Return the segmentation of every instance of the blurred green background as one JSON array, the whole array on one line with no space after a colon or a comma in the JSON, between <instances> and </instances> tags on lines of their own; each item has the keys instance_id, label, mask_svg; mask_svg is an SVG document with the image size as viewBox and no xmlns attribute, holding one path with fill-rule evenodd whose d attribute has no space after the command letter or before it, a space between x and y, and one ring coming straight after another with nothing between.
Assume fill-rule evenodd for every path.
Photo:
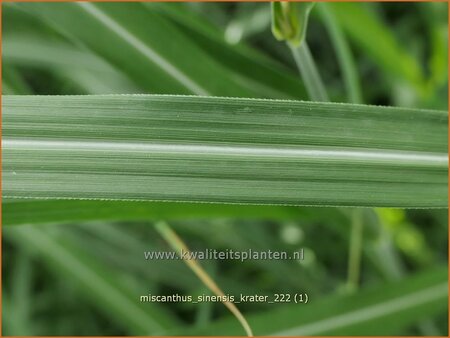
<instances>
[{"instance_id":1,"label":"blurred green background","mask_svg":"<svg viewBox=\"0 0 450 338\"><path fill-rule=\"evenodd\" d=\"M207 261L201 263L226 293L263 294L308 292L310 304L239 304L240 308L257 334L368 335L448 335L447 295L442 296L442 284L447 280L448 250L448 227L447 210L423 210L279 207L214 207L171 204L166 211L164 204L144 203L138 207L167 220L192 250L214 249L305 250L305 261ZM288 47L274 38L270 30L270 3L141 3L97 4L87 8L73 4L3 4L2 82L3 94L50 94L54 95L143 93L200 94L181 85L164 71L164 64L152 63L116 39L123 30L203 85L211 95L309 100ZM210 335L245 334L239 324L222 304L140 303L139 296L150 293L195 295L209 292L182 261L145 261L143 251L168 250L169 246L154 229L152 221L129 221L117 211L110 217L105 203L81 205L68 201L47 201L15 209L4 200L3 211L16 226L3 226L3 287L3 335L103 335L206 334ZM446 3L335 3L325 5L334 18L334 26L318 7L313 9L308 27L307 41L332 102L348 102L348 94L334 46L333 29L341 30L354 58L363 103L448 110L448 28ZM92 15L101 10L115 18L114 25L102 15ZM88 213L85 208L99 208L99 217ZM355 231L355 217L362 223L362 232ZM358 319L357 313L369 314L367 318ZM78 214L76 221L64 215Z\"/></svg>"}]
</instances>

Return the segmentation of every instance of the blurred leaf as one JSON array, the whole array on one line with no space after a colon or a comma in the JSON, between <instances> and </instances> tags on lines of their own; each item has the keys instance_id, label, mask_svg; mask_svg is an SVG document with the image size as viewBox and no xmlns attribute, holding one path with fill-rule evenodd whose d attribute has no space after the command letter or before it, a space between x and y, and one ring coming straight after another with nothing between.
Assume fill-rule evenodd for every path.
<instances>
[{"instance_id":1,"label":"blurred leaf","mask_svg":"<svg viewBox=\"0 0 450 338\"><path fill-rule=\"evenodd\" d=\"M339 63L340 69L347 92L347 102L354 103L363 103L359 76L357 70L356 64L349 46L345 35L335 17L333 10L325 3L319 3L317 6L318 11L327 30L335 50L337 59Z\"/></svg>"},{"instance_id":2,"label":"blurred leaf","mask_svg":"<svg viewBox=\"0 0 450 338\"><path fill-rule=\"evenodd\" d=\"M17 257L14 262L9 263L12 268L11 277L11 283L13 286L10 291L10 293L4 292L8 295L11 295L11 299L7 296L5 300L2 300L3 309L8 309L4 311L7 320L5 324L6 330L9 331L15 335L20 335L24 336L29 335L33 335L33 323L30 319L33 311L32 303L35 297L33 293L33 277L33 268L30 256L23 251L19 250Z\"/></svg>"},{"instance_id":3,"label":"blurred leaf","mask_svg":"<svg viewBox=\"0 0 450 338\"><path fill-rule=\"evenodd\" d=\"M6 226L11 225L56 223L72 223L84 221L109 221L132 220L142 220L146 221L163 219L168 220L180 220L210 218L228 218L279 219L297 219L302 212L297 207L277 206L229 205L190 203L122 201L61 200L8 200L3 202L2 225Z\"/></svg>"},{"instance_id":4,"label":"blurred leaf","mask_svg":"<svg viewBox=\"0 0 450 338\"><path fill-rule=\"evenodd\" d=\"M67 42L46 40L42 37L38 38L30 36L9 34L2 40L3 46L2 55L3 59L17 65L28 67L41 67L61 69L73 68L82 69L102 74L116 72L115 69L101 58L90 52L71 45Z\"/></svg>"},{"instance_id":5,"label":"blurred leaf","mask_svg":"<svg viewBox=\"0 0 450 338\"><path fill-rule=\"evenodd\" d=\"M13 2L3 3L2 10L2 38L11 34L18 35L27 35L31 37L45 37L49 40L56 41L62 41L61 37L52 27L35 16L23 10L21 6L16 6Z\"/></svg>"},{"instance_id":6,"label":"blurred leaf","mask_svg":"<svg viewBox=\"0 0 450 338\"><path fill-rule=\"evenodd\" d=\"M429 42L430 40L430 51L427 63L428 69L430 73L428 81L429 83L430 98L435 101L431 106L442 106L447 107L448 101L447 95L448 89L448 3L420 3L420 9L427 23ZM442 93L446 93L443 95L438 95L440 89ZM438 102L441 97L442 103Z\"/></svg>"},{"instance_id":7,"label":"blurred leaf","mask_svg":"<svg viewBox=\"0 0 450 338\"><path fill-rule=\"evenodd\" d=\"M22 35L9 35L3 38L2 47L2 56L3 60L18 67L29 69L45 69L66 78L66 82L73 82L77 84L89 94L120 94L131 93L136 94L144 91L131 81L123 74L110 65L101 58L92 53L81 48L76 47L64 42L57 42L40 38ZM20 90L21 94L30 94L31 91ZM12 67L9 66L4 68L7 73Z\"/></svg>"},{"instance_id":8,"label":"blurred leaf","mask_svg":"<svg viewBox=\"0 0 450 338\"><path fill-rule=\"evenodd\" d=\"M366 4L358 3L329 3L340 23L350 37L364 49L367 55L373 59L385 73L388 78L396 78L406 82L414 86L417 90L422 91L424 83L423 71L418 62L401 44L395 37L391 29L376 16L366 8Z\"/></svg>"},{"instance_id":9,"label":"blurred leaf","mask_svg":"<svg viewBox=\"0 0 450 338\"><path fill-rule=\"evenodd\" d=\"M157 284L172 287L178 291L183 290L187 295L195 292L202 287L198 280L185 265L182 260L153 260L135 259L142 257L144 252L153 251L168 251L168 246L161 243L161 239L153 229L153 225L146 222L139 224L134 223L118 224L89 223L73 224L69 227L57 227L63 231L62 237L73 240L81 248L92 255L97 257L112 268L123 271L123 275L132 280L134 284L153 289ZM252 287L239 281L235 278L220 274L215 279L229 292L251 292ZM179 278L181 274L184 278Z\"/></svg>"},{"instance_id":10,"label":"blurred leaf","mask_svg":"<svg viewBox=\"0 0 450 338\"><path fill-rule=\"evenodd\" d=\"M424 314L431 315L443 312L447 309L448 294L447 267L437 269L406 278L393 283L385 283L373 288L368 288L350 296L332 296L319 300L310 299L308 304L296 304L283 306L264 313L246 316L256 335L297 336L326 335L351 336L349 335L362 336L370 332L371 335L380 335L392 334L422 319ZM227 319L212 324L202 329L190 331L190 334L201 335L219 332L223 335L239 334L240 327L231 320ZM298 292L305 292L301 288Z\"/></svg>"},{"instance_id":11,"label":"blurred leaf","mask_svg":"<svg viewBox=\"0 0 450 338\"><path fill-rule=\"evenodd\" d=\"M139 303L139 295L148 292L147 290L133 290L121 283L116 272L108 270L105 266L100 264L94 256L86 254L75 242L52 233L46 229L37 228L32 226L21 226L2 232L6 238L14 242L20 247L34 253L55 272L58 278L65 277L75 282L79 290L92 305L109 314L126 328L131 330L132 334L143 335L157 334L163 332L177 323L173 318L159 308L151 304Z\"/></svg>"},{"instance_id":12,"label":"blurred leaf","mask_svg":"<svg viewBox=\"0 0 450 338\"><path fill-rule=\"evenodd\" d=\"M185 201L261 204L423 207L447 207L447 112L344 104L176 96L105 96L4 96L3 102L3 198L88 199Z\"/></svg>"},{"instance_id":13,"label":"blurred leaf","mask_svg":"<svg viewBox=\"0 0 450 338\"><path fill-rule=\"evenodd\" d=\"M144 4L151 9L157 11L166 17L183 30L190 39L218 62L228 69L242 85L257 91L260 97L273 98L293 98L302 99L306 98L306 94L305 87L296 74L279 63L274 61L257 50L241 43L235 45L231 45L225 41L224 34L216 27L205 21L200 17L182 8L166 3L159 2L157 3L149 2ZM208 3L208 8L214 3Z\"/></svg>"},{"instance_id":14,"label":"blurred leaf","mask_svg":"<svg viewBox=\"0 0 450 338\"><path fill-rule=\"evenodd\" d=\"M228 22L224 33L226 41L231 44L239 43L241 40L248 39L253 36L262 33L270 27L271 21L271 9L265 2L261 3L253 2L243 2L239 4L238 11L232 19Z\"/></svg>"},{"instance_id":15,"label":"blurred leaf","mask_svg":"<svg viewBox=\"0 0 450 338\"><path fill-rule=\"evenodd\" d=\"M30 94L32 93L31 89L23 78L21 74L11 65L4 61L3 60L2 83L2 88L3 94ZM6 91L3 87L4 84L6 84Z\"/></svg>"},{"instance_id":16,"label":"blurred leaf","mask_svg":"<svg viewBox=\"0 0 450 338\"><path fill-rule=\"evenodd\" d=\"M25 9L52 23L69 37L84 44L96 53L103 57L116 67L122 70L145 89L152 93L163 93L238 96L254 96L252 92L242 87L230 76L226 70L208 56L191 42L169 22L155 12L146 10L141 3L93 3L77 2L75 3L23 3L14 5Z\"/></svg>"},{"instance_id":17,"label":"blurred leaf","mask_svg":"<svg viewBox=\"0 0 450 338\"><path fill-rule=\"evenodd\" d=\"M431 70L432 76L431 80L434 85L440 85L444 84L447 80L448 68L448 63L445 61L448 60L448 33L445 26L443 27L437 27L431 31L432 37L432 51L431 56L429 62L429 66Z\"/></svg>"}]
</instances>

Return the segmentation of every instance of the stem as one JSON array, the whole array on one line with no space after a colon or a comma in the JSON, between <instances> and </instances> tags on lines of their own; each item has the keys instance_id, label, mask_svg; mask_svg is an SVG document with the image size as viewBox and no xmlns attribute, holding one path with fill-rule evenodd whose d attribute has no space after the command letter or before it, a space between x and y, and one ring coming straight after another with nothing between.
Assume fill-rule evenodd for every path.
<instances>
[{"instance_id":1,"label":"stem","mask_svg":"<svg viewBox=\"0 0 450 338\"><path fill-rule=\"evenodd\" d=\"M360 276L360 269L362 248L363 230L362 211L358 209L354 209L352 212L352 227L350 241L350 245L348 265L347 290L351 292L355 291L358 288Z\"/></svg>"},{"instance_id":2,"label":"stem","mask_svg":"<svg viewBox=\"0 0 450 338\"><path fill-rule=\"evenodd\" d=\"M361 89L354 60L345 36L339 25L331 8L325 3L318 3L317 6L323 22L329 34L336 53L337 57L344 80L349 102L354 103L362 103L362 98Z\"/></svg>"},{"instance_id":3,"label":"stem","mask_svg":"<svg viewBox=\"0 0 450 338\"><path fill-rule=\"evenodd\" d=\"M301 76L305 84L308 93L311 100L316 101L320 101L325 102L329 101L327 93L313 59L306 41L304 41L297 47L288 44L292 52Z\"/></svg>"},{"instance_id":4,"label":"stem","mask_svg":"<svg viewBox=\"0 0 450 338\"><path fill-rule=\"evenodd\" d=\"M211 302L202 302L199 306L198 313L197 311L195 325L200 327L206 325L211 322L213 311L213 307ZM213 278L215 274L216 270L216 266L210 265L205 268L205 271L210 274L211 278ZM202 292L208 292L209 288L206 286L202 287Z\"/></svg>"},{"instance_id":5,"label":"stem","mask_svg":"<svg viewBox=\"0 0 450 338\"><path fill-rule=\"evenodd\" d=\"M179 236L174 232L166 222L159 221L155 224L155 228L172 247L172 248L180 253L183 252L189 252L189 249ZM189 258L184 260L184 261L188 266L197 276L212 292L218 296L225 297L224 293L195 259ZM248 323L245 318L233 302L223 301L222 302L238 320L241 323L248 337L253 337L252 331ZM193 255L187 254L188 258ZM185 257L180 255L181 258Z\"/></svg>"},{"instance_id":6,"label":"stem","mask_svg":"<svg viewBox=\"0 0 450 338\"><path fill-rule=\"evenodd\" d=\"M373 256L375 261L379 262L379 265L386 280L399 280L405 275L405 269L402 263L403 263L398 253L398 249L393 245L391 235L383 225L384 222L382 216L377 212L374 211L377 221L377 225L380 229L380 233L374 244L369 252L369 256ZM440 336L441 334L439 329L434 321L430 318L425 318L418 321L417 326L421 334L425 336Z\"/></svg>"}]
</instances>

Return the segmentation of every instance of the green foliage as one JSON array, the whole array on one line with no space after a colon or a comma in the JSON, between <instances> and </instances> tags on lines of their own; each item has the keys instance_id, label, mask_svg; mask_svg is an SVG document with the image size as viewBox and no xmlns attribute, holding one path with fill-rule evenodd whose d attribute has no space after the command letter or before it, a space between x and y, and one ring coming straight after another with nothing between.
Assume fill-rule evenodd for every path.
<instances>
[{"instance_id":1,"label":"green foliage","mask_svg":"<svg viewBox=\"0 0 450 338\"><path fill-rule=\"evenodd\" d=\"M153 226L162 220L167 221L192 250L278 250L290 253L304 248L304 260L200 261L201 265L225 293L240 295L308 292L309 304L240 303L238 307L257 335L373 335L442 336L448 333L447 267L448 263L447 175L448 9L447 3L319 3L310 13L311 3L274 3L274 33L289 44L277 42L270 28L272 15L269 3L6 3L2 5L2 75L3 101L2 254L3 260L2 335L79 336L126 335L243 335L242 327L221 303L143 303L139 295L194 295L210 293L180 260L145 260L142 252L171 250ZM365 206L358 209L323 206Z\"/></svg>"},{"instance_id":2,"label":"green foliage","mask_svg":"<svg viewBox=\"0 0 450 338\"><path fill-rule=\"evenodd\" d=\"M311 336L318 335L323 336L332 334L345 336L354 335L359 335L362 329L368 330L375 335L385 335L398 332L398 328L421 319L424 313L430 314L434 311L438 312L446 307L447 291L447 269L443 267L411 279L406 282L387 283L374 288L363 290L356 295L331 297L321 302L309 304L286 305L271 313L249 316L248 320L257 335L296 336ZM237 335L239 327L229 320L217 323L212 329L218 332L232 332ZM200 334L208 333L199 330Z\"/></svg>"},{"instance_id":3,"label":"green foliage","mask_svg":"<svg viewBox=\"0 0 450 338\"><path fill-rule=\"evenodd\" d=\"M409 52L402 47L399 41L397 41L392 31L384 25L382 21L377 18L376 14L370 11L365 7L355 3L344 3L342 4L331 4L332 7L342 26L348 33L349 37L353 39L365 49L370 57L375 59L377 63L386 73L392 79L400 79L415 87L420 92L422 89L423 79L424 75L417 60L413 58Z\"/></svg>"}]
</instances>

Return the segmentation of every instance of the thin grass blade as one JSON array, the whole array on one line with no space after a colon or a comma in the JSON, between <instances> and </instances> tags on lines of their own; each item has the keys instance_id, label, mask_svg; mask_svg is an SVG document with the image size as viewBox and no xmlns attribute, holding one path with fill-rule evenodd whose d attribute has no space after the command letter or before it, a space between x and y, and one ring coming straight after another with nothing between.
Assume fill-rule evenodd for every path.
<instances>
[{"instance_id":1,"label":"thin grass blade","mask_svg":"<svg viewBox=\"0 0 450 338\"><path fill-rule=\"evenodd\" d=\"M162 333L178 323L178 321L168 313L150 304L143 304L137 301L139 292L122 282L116 272L104 266L96 259L86 253L77 242L60 236L49 228L41 228L29 226L10 228L4 232L5 237L19 247L29 251L41 258L44 263L60 277L64 277L75 282L81 294L95 307L111 316L125 328L129 328L134 334L145 335Z\"/></svg>"},{"instance_id":2,"label":"thin grass blade","mask_svg":"<svg viewBox=\"0 0 450 338\"><path fill-rule=\"evenodd\" d=\"M335 295L314 301L310 300L308 304L292 304L264 313L246 316L256 335L293 336L325 336L329 335L344 336L363 336L365 331L375 335L385 335L389 333L396 332L415 323L422 318L424 313L428 315L444 312L447 307L448 293L447 270L445 266L406 278L399 282L385 283L375 288L366 289L350 296ZM216 332L229 335L238 334L240 327L234 323L231 318L217 322L204 329L193 330L190 334L201 335L207 335Z\"/></svg>"},{"instance_id":3,"label":"thin grass blade","mask_svg":"<svg viewBox=\"0 0 450 338\"><path fill-rule=\"evenodd\" d=\"M241 87L226 70L189 40L185 35L166 19L154 12L148 10L140 3L107 3L76 2L72 3L30 3L14 4L18 8L23 9L50 23L71 40L84 45L122 71L149 93L174 93L206 95L252 96L252 92L246 88Z\"/></svg>"}]
</instances>

